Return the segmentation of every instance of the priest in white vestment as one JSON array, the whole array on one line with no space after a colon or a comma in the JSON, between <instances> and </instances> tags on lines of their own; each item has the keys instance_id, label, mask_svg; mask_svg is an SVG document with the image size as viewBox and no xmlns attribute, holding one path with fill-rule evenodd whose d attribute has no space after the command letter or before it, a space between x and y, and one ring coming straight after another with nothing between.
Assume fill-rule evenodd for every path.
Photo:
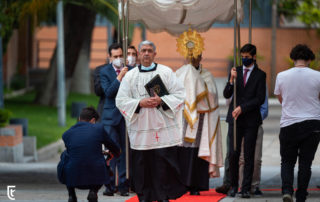
<instances>
[{"instance_id":1,"label":"priest in white vestment","mask_svg":"<svg viewBox=\"0 0 320 202\"><path fill-rule=\"evenodd\" d=\"M168 202L169 199L175 199L181 196L186 192L186 188L182 182L178 162L178 145L182 144L181 125L175 116L182 112L185 95L183 85L178 80L174 72L168 67L160 64L154 63L154 58L156 54L156 47L151 41L144 41L139 44L139 56L142 64L127 73L121 83L116 99L116 105L125 118L130 142L130 146L132 150L131 181L132 188L137 194L140 201L155 201ZM157 75L159 75L165 86L169 94L159 97L155 92L154 96L150 96L144 86Z\"/></svg>"},{"instance_id":2,"label":"priest in white vestment","mask_svg":"<svg viewBox=\"0 0 320 202\"><path fill-rule=\"evenodd\" d=\"M222 139L221 135L219 111L218 98L218 94L214 78L208 70L202 68L200 63L202 56L200 53L196 58L192 57L191 64L184 65L175 72L179 80L183 83L186 90L186 94L185 105L183 113L183 128L182 132L183 136L183 145L179 149L179 160L183 179L191 195L199 195L200 191L209 190L209 177L220 177L219 168L223 166L222 151Z\"/></svg>"}]
</instances>

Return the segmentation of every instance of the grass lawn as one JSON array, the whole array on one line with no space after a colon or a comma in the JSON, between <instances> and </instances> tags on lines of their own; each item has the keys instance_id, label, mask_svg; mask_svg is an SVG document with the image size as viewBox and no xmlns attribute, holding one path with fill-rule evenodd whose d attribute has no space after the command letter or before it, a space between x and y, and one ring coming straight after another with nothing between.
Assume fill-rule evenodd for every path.
<instances>
[{"instance_id":1,"label":"grass lawn","mask_svg":"<svg viewBox=\"0 0 320 202\"><path fill-rule=\"evenodd\" d=\"M98 103L98 97L94 95L84 95L80 94L72 93L68 96L67 103L66 126L62 127L58 126L57 107L52 107L37 105L33 103L35 96L35 92L31 92L21 96L5 100L5 108L10 110L12 113L12 118L27 118L29 123L28 126L28 136L37 136L37 148L40 148L56 141L60 139L64 131L65 131L71 126L76 123L76 119L71 117L71 103L79 101L86 102L88 106L91 105L96 107Z\"/></svg>"}]
</instances>

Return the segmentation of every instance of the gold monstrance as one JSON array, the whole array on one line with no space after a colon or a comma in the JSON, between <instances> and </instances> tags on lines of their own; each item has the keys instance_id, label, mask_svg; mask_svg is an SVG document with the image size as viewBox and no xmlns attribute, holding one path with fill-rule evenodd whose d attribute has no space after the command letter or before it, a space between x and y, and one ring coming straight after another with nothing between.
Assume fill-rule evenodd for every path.
<instances>
[{"instance_id":1,"label":"gold monstrance","mask_svg":"<svg viewBox=\"0 0 320 202\"><path fill-rule=\"evenodd\" d=\"M177 51L191 63L192 58L196 58L201 54L204 49L204 44L203 39L197 31L190 28L189 27L188 31L183 32L177 39Z\"/></svg>"}]
</instances>

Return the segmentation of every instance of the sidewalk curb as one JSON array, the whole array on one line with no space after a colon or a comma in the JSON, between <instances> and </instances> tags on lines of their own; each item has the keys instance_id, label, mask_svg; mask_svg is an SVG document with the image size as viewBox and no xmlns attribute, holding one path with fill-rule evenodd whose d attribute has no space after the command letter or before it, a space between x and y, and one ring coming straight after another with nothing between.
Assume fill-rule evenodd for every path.
<instances>
[{"instance_id":1,"label":"sidewalk curb","mask_svg":"<svg viewBox=\"0 0 320 202\"><path fill-rule=\"evenodd\" d=\"M38 162L44 161L52 158L56 156L57 154L62 152L65 148L64 141L63 143L62 139L61 139L56 142L50 144L42 148L37 151L38 158Z\"/></svg>"}]
</instances>

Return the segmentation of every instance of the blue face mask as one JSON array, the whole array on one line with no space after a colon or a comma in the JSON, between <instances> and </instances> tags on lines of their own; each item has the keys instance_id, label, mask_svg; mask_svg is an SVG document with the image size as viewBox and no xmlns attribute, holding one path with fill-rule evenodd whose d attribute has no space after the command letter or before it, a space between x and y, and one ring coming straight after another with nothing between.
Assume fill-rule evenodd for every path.
<instances>
[{"instance_id":1,"label":"blue face mask","mask_svg":"<svg viewBox=\"0 0 320 202\"><path fill-rule=\"evenodd\" d=\"M242 62L244 66L248 67L249 66L254 62L254 59L252 58L242 58Z\"/></svg>"}]
</instances>

